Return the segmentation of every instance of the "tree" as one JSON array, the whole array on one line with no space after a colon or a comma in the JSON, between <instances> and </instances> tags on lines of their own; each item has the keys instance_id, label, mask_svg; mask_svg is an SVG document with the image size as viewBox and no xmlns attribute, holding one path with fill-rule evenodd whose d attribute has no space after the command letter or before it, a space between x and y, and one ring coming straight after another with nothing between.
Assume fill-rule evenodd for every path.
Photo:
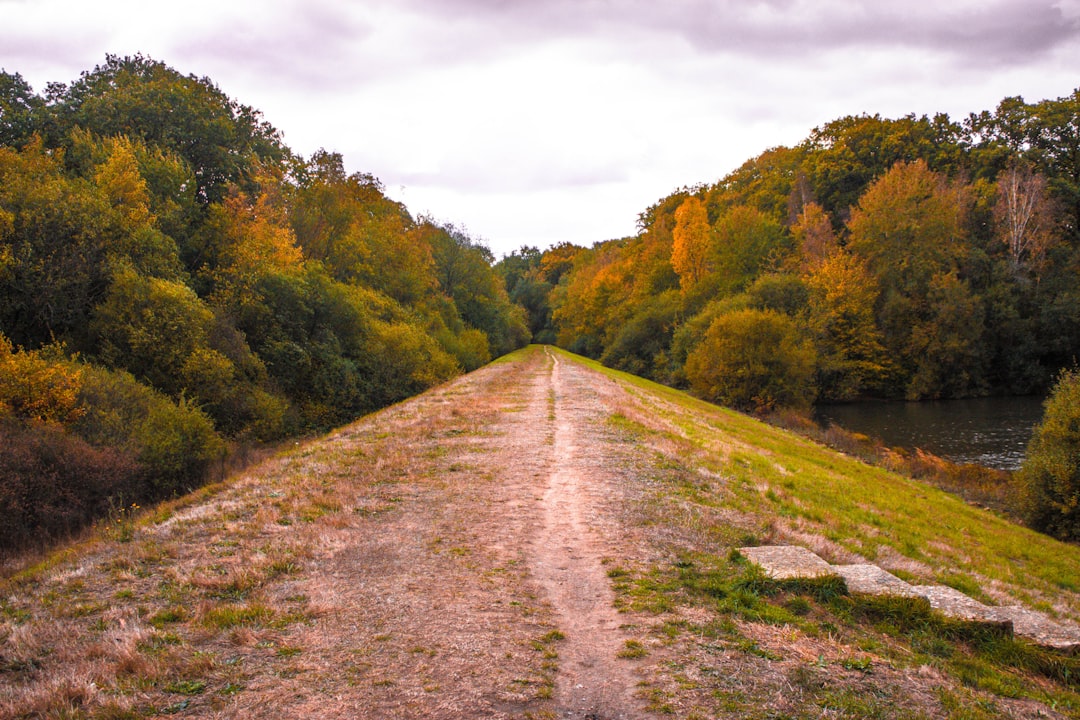
<instances>
[{"instance_id":1,"label":"tree","mask_svg":"<svg viewBox=\"0 0 1080 720\"><path fill-rule=\"evenodd\" d=\"M177 397L183 389L184 369L193 353L202 348L207 348L209 332L213 322L213 313L187 285L158 278L146 278L130 270L122 270L117 274L104 301L95 310L91 329L96 342L96 355L111 367L125 369L157 389Z\"/></svg>"},{"instance_id":2,"label":"tree","mask_svg":"<svg viewBox=\"0 0 1080 720\"><path fill-rule=\"evenodd\" d=\"M526 344L530 338L523 309L511 303L503 283L492 267L493 256L487 247L471 238L465 231L450 224L440 225L430 220L423 220L416 234L417 240L428 243L431 249L438 286L444 294L452 299L461 319L468 325L485 333L491 345L492 355L499 356Z\"/></svg>"},{"instance_id":3,"label":"tree","mask_svg":"<svg viewBox=\"0 0 1080 720\"><path fill-rule=\"evenodd\" d=\"M983 349L982 342L985 324L985 312L981 300L972 294L968 284L959 278L956 272L938 273L931 280L926 300L927 308L923 319L915 324L911 331L909 348L905 354L914 361L914 373L908 383L905 394L909 400L946 397L959 397L985 393L985 376L982 366Z\"/></svg>"},{"instance_id":4,"label":"tree","mask_svg":"<svg viewBox=\"0 0 1080 720\"><path fill-rule=\"evenodd\" d=\"M850 233L847 248L868 262L870 268L883 282L886 288L908 295L925 295L931 277L937 272L951 270L962 251L964 243L963 226L965 200L959 190L949 185L944 177L932 171L924 161L899 162L868 188L853 211L848 226Z\"/></svg>"},{"instance_id":5,"label":"tree","mask_svg":"<svg viewBox=\"0 0 1080 720\"><path fill-rule=\"evenodd\" d=\"M874 311L878 293L877 283L862 261L847 252L837 250L811 267L804 278L809 292L807 325L812 334L818 357L817 376L822 398L828 400L852 400L867 391L881 386L888 373L888 363L880 332L876 325Z\"/></svg>"},{"instance_id":6,"label":"tree","mask_svg":"<svg viewBox=\"0 0 1080 720\"><path fill-rule=\"evenodd\" d=\"M14 343L31 349L58 339L82 339L90 309L103 297L109 282L108 260L112 249L110 242L121 232L111 224L109 205L93 182L69 178L63 172L63 154L49 151L37 137L20 151L0 147L0 247L5 271L0 272L0 327Z\"/></svg>"},{"instance_id":7,"label":"tree","mask_svg":"<svg viewBox=\"0 0 1080 720\"><path fill-rule=\"evenodd\" d=\"M105 63L86 73L58 96L54 107L62 134L77 126L101 136L125 135L178 153L188 162L194 173L196 197L203 205L218 201L224 197L230 184L244 184L258 164L283 165L290 155L277 130L263 120L257 111L231 100L209 79L183 75L162 63L140 55L125 57L108 55Z\"/></svg>"},{"instance_id":8,"label":"tree","mask_svg":"<svg viewBox=\"0 0 1080 720\"><path fill-rule=\"evenodd\" d=\"M346 174L341 154L319 151L302 169L300 182L289 205L289 220L306 257L324 263L335 280L376 288L406 305L416 305L435 290L434 265L430 245L415 241L414 232L415 223L403 205L386 197L381 183L372 175L359 173Z\"/></svg>"},{"instance_id":9,"label":"tree","mask_svg":"<svg viewBox=\"0 0 1080 720\"><path fill-rule=\"evenodd\" d=\"M1025 461L1019 473L1019 481L1024 500L1024 508L1028 524L1035 529L1066 541L1080 541L1080 371L1074 370L1063 371L1046 403L1043 419L1036 428L1027 449Z\"/></svg>"},{"instance_id":10,"label":"tree","mask_svg":"<svg viewBox=\"0 0 1080 720\"><path fill-rule=\"evenodd\" d=\"M44 107L44 101L33 93L31 86L17 73L11 74L0 69L0 146L20 147L29 141L38 128L41 119L39 115Z\"/></svg>"},{"instance_id":11,"label":"tree","mask_svg":"<svg viewBox=\"0 0 1080 720\"><path fill-rule=\"evenodd\" d=\"M608 366L648 378L661 379L669 369L667 353L679 314L680 306L677 290L669 290L641 305L630 319L619 327L617 332L601 357L601 361Z\"/></svg>"},{"instance_id":12,"label":"tree","mask_svg":"<svg viewBox=\"0 0 1080 720\"><path fill-rule=\"evenodd\" d=\"M710 237L712 230L708 222L706 207L696 196L690 196L676 209L671 264L677 274L684 293L688 292L700 283L713 269Z\"/></svg>"},{"instance_id":13,"label":"tree","mask_svg":"<svg viewBox=\"0 0 1080 720\"><path fill-rule=\"evenodd\" d=\"M702 342L686 358L685 372L692 390L704 399L729 405L741 410L760 411L786 406L807 407L817 393L813 381L815 356L812 345L800 336L796 325L790 318L771 310L744 309L734 311L716 318L709 327Z\"/></svg>"},{"instance_id":14,"label":"tree","mask_svg":"<svg viewBox=\"0 0 1080 720\"><path fill-rule=\"evenodd\" d=\"M868 267L879 283L881 291L876 307L878 325L891 358L897 362L896 384L891 391L916 396L934 396L943 391L922 382L928 377L922 352L929 346L929 336L913 337L913 332L920 327L929 332L944 316L931 297L933 281L958 270L961 261L970 251L964 224L968 203L966 187L953 185L921 160L898 163L866 190L850 217L847 248ZM960 299L965 293L938 293L937 297ZM917 371L924 376L914 385L910 384Z\"/></svg>"},{"instance_id":15,"label":"tree","mask_svg":"<svg viewBox=\"0 0 1080 720\"><path fill-rule=\"evenodd\" d=\"M746 287L767 267L778 260L785 249L786 237L779 223L755 208L746 206L737 206L720 216L715 225L713 259L718 290L723 293L739 292Z\"/></svg>"},{"instance_id":16,"label":"tree","mask_svg":"<svg viewBox=\"0 0 1080 720\"><path fill-rule=\"evenodd\" d=\"M790 229L796 244L801 264L804 270L818 264L831 255L837 246L837 242L831 219L821 206L811 201L804 206L795 223Z\"/></svg>"},{"instance_id":17,"label":"tree","mask_svg":"<svg viewBox=\"0 0 1080 720\"><path fill-rule=\"evenodd\" d=\"M994 208L994 217L998 235L1007 248L1009 261L1014 274L1019 275L1025 267L1038 268L1044 260L1047 249L1055 239L1050 201L1045 177L1026 164L1015 160L1000 175L997 182L997 196Z\"/></svg>"},{"instance_id":18,"label":"tree","mask_svg":"<svg viewBox=\"0 0 1080 720\"><path fill-rule=\"evenodd\" d=\"M948 120L947 116L938 116L933 119L911 115L895 120L863 115L840 118L815 129L803 144L808 159L803 166L818 201L830 215L840 220L848 218L850 210L871 184L898 163L910 163L920 160L928 167L940 171L950 170L959 163L961 127Z\"/></svg>"}]
</instances>

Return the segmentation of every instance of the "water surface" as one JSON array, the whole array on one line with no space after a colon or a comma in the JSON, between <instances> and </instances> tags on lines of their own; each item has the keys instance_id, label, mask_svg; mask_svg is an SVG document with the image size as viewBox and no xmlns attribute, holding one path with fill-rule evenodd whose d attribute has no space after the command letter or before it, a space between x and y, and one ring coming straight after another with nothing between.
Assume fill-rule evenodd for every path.
<instances>
[{"instance_id":1,"label":"water surface","mask_svg":"<svg viewBox=\"0 0 1080 720\"><path fill-rule=\"evenodd\" d=\"M1034 426L1042 419L1043 397L1031 396L912 402L869 402L820 406L814 410L816 419L834 423L849 430L878 438L891 447L920 448L957 463L972 463L994 468L1013 470L1020 467Z\"/></svg>"}]
</instances>

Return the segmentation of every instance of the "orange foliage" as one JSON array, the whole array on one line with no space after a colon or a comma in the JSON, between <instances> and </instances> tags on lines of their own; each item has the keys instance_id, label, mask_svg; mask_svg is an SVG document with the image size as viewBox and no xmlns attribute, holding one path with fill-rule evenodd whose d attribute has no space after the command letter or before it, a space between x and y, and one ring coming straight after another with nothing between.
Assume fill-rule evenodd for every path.
<instances>
[{"instance_id":1,"label":"orange foliage","mask_svg":"<svg viewBox=\"0 0 1080 720\"><path fill-rule=\"evenodd\" d=\"M85 412L77 400L81 386L81 371L69 363L49 359L44 353L15 350L6 337L0 334L0 415L13 415L17 417L44 422L66 424L76 420Z\"/></svg>"},{"instance_id":2,"label":"orange foliage","mask_svg":"<svg viewBox=\"0 0 1080 720\"><path fill-rule=\"evenodd\" d=\"M801 263L804 269L811 267L823 261L835 249L837 244L831 221L823 208L815 202L809 202L805 206L796 223L790 228L797 245Z\"/></svg>"},{"instance_id":3,"label":"orange foliage","mask_svg":"<svg viewBox=\"0 0 1080 720\"><path fill-rule=\"evenodd\" d=\"M679 276L682 289L686 291L696 285L711 271L710 254L710 241L711 229L709 225L705 206L698 198L690 196L678 208L675 213L676 224L673 233L673 243L671 263L675 271Z\"/></svg>"}]
</instances>

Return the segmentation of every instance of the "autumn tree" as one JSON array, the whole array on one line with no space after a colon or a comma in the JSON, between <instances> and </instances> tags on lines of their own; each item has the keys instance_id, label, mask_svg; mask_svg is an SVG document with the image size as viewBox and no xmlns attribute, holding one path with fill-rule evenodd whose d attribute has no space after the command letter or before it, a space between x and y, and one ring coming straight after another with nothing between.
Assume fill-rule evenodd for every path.
<instances>
[{"instance_id":1,"label":"autumn tree","mask_svg":"<svg viewBox=\"0 0 1080 720\"><path fill-rule=\"evenodd\" d=\"M837 241L831 219L821 206L813 201L806 203L791 229L791 233L795 242L801 265L804 270L811 268L829 257L837 247Z\"/></svg>"},{"instance_id":2,"label":"autumn tree","mask_svg":"<svg viewBox=\"0 0 1080 720\"><path fill-rule=\"evenodd\" d=\"M104 295L109 283L111 243L118 233L108 212L109 202L92 182L65 176L61 154L47 150L38 137L20 151L0 147L0 245L3 249L4 272L0 274L0 328L16 344L32 348L60 339L80 339L87 324L89 311Z\"/></svg>"},{"instance_id":3,"label":"autumn tree","mask_svg":"<svg viewBox=\"0 0 1080 720\"><path fill-rule=\"evenodd\" d=\"M370 174L346 173L341 155L320 150L302 169L300 182L289 205L289 221L307 258L322 262L336 280L376 288L406 305L415 305L435 290L434 265L429 244L414 239L414 223L404 206L386 197L380 182Z\"/></svg>"},{"instance_id":4,"label":"autumn tree","mask_svg":"<svg viewBox=\"0 0 1080 720\"><path fill-rule=\"evenodd\" d=\"M940 315L930 298L932 282L958 269L960 260L968 250L964 221L967 199L964 188L949 183L943 176L930 170L925 162L918 160L910 163L898 163L868 189L852 212L847 246L854 255L862 260L880 283L881 292L876 308L878 321L886 347L901 371L896 377L901 386L895 389L917 397L934 393L921 382L909 387L911 376L917 372L925 342L912 336L915 328L932 326Z\"/></svg>"},{"instance_id":5,"label":"autumn tree","mask_svg":"<svg viewBox=\"0 0 1080 720\"><path fill-rule=\"evenodd\" d=\"M1032 166L1019 162L1012 162L999 176L996 187L997 196L994 208L994 218L998 235L1006 247L1011 268L1018 276L1025 267L1038 268L1044 259L1047 249L1055 239L1051 203L1048 195L1046 177L1033 170Z\"/></svg>"},{"instance_id":6,"label":"autumn tree","mask_svg":"<svg viewBox=\"0 0 1080 720\"><path fill-rule=\"evenodd\" d=\"M675 223L671 264L677 274L684 293L691 291L713 270L713 256L711 238L712 229L709 224L704 204L697 197L691 196L685 199L675 212Z\"/></svg>"},{"instance_id":7,"label":"autumn tree","mask_svg":"<svg viewBox=\"0 0 1080 720\"><path fill-rule=\"evenodd\" d=\"M802 337L792 319L774 311L747 309L734 311L720 316L713 320L700 344L687 356L685 372L692 390L701 397L743 410L758 411L787 406L807 407L816 395L813 379L815 357L812 345Z\"/></svg>"},{"instance_id":8,"label":"autumn tree","mask_svg":"<svg viewBox=\"0 0 1080 720\"><path fill-rule=\"evenodd\" d=\"M896 164L920 161L936 171L947 171L959 165L961 127L942 115L932 118L910 115L897 119L863 115L840 118L814 129L802 146L807 156L802 168L808 177L816 199L834 218L844 220L866 190Z\"/></svg>"},{"instance_id":9,"label":"autumn tree","mask_svg":"<svg viewBox=\"0 0 1080 720\"><path fill-rule=\"evenodd\" d=\"M213 311L185 284L157 278L147 278L131 270L122 270L115 277L105 298L95 309L91 327L96 355L112 367L126 369L149 384L169 394L179 395L182 389L182 370L195 350L208 347L209 331L213 322Z\"/></svg>"},{"instance_id":10,"label":"autumn tree","mask_svg":"<svg viewBox=\"0 0 1080 720\"><path fill-rule=\"evenodd\" d=\"M816 373L822 399L830 400L852 400L867 392L881 387L888 373L888 360L874 314L874 309L879 291L876 280L868 271L863 261L842 250L836 250L809 268L804 279L809 290L807 325L812 335L818 358Z\"/></svg>"},{"instance_id":11,"label":"autumn tree","mask_svg":"<svg viewBox=\"0 0 1080 720\"><path fill-rule=\"evenodd\" d=\"M898 163L869 187L854 209L848 226L849 232L848 249L866 261L873 272L881 278L887 289L910 295L925 295L930 278L938 271L951 269L963 248L963 216L965 209L963 194L942 176L930 170L924 160Z\"/></svg>"}]
</instances>

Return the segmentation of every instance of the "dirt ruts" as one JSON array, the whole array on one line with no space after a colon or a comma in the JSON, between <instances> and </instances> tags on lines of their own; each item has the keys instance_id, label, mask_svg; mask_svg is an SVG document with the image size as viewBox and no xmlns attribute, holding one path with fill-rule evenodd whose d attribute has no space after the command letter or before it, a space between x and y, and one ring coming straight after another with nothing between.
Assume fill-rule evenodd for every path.
<instances>
[{"instance_id":1,"label":"dirt ruts","mask_svg":"<svg viewBox=\"0 0 1080 720\"><path fill-rule=\"evenodd\" d=\"M560 716L579 718L637 718L637 705L631 693L637 681L626 661L616 658L626 639L619 629L620 620L603 562L604 547L590 518L601 512L591 498L605 491L606 478L580 462L581 454L588 451L587 439L580 448L581 436L588 433L588 416L596 413L596 401L579 383L573 383L557 355L548 353L551 364L548 387L554 425L551 468L543 498L543 525L528 554L530 568L555 611L558 625L566 637L560 644L560 670L555 687ZM533 392L539 392L544 386L538 384Z\"/></svg>"}]
</instances>

